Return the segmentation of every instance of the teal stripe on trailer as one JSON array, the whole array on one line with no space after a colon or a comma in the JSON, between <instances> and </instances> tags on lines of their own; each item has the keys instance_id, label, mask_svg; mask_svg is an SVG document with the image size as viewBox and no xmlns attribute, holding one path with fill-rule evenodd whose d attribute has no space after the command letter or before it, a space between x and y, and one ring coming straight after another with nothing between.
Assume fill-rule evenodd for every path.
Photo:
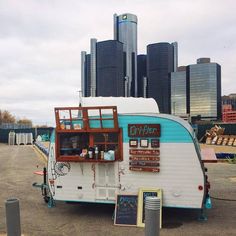
<instances>
[{"instance_id":1,"label":"teal stripe on trailer","mask_svg":"<svg viewBox=\"0 0 236 236\"><path fill-rule=\"evenodd\" d=\"M51 134L50 141L50 143L55 143L55 129L54 129Z\"/></svg>"},{"instance_id":2,"label":"teal stripe on trailer","mask_svg":"<svg viewBox=\"0 0 236 236\"><path fill-rule=\"evenodd\" d=\"M165 143L191 143L193 142L193 138L187 129L180 123L174 120L166 118L152 116L138 115L118 115L118 121L119 125L123 130L123 142L127 143L129 142L128 131L128 124L160 124L161 126L161 131L160 142ZM113 121L109 120L104 120L102 121L104 129L105 128L114 128ZM100 128L100 121L95 120L91 120L89 125L93 128ZM51 142L55 142L55 132L53 132L51 138Z\"/></svg>"}]
</instances>

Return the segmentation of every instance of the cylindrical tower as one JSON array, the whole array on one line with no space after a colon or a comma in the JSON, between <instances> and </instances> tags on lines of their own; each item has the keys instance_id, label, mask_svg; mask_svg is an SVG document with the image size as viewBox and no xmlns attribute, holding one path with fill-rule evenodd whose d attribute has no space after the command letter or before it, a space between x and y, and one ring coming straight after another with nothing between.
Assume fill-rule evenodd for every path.
<instances>
[{"instance_id":1,"label":"cylindrical tower","mask_svg":"<svg viewBox=\"0 0 236 236\"><path fill-rule=\"evenodd\" d=\"M170 73L174 71L174 50L172 44L166 42L150 44L147 47L147 66L148 88L148 97L155 99L159 107L161 113L165 113L170 114L170 88L171 90L170 83Z\"/></svg>"},{"instance_id":2,"label":"cylindrical tower","mask_svg":"<svg viewBox=\"0 0 236 236\"><path fill-rule=\"evenodd\" d=\"M118 15L114 14L114 39L119 41L123 43L123 48L125 55L126 60L125 65L125 76L128 80L128 87L127 96L132 96L137 97L137 16L129 13L128 13L117 16Z\"/></svg>"}]
</instances>

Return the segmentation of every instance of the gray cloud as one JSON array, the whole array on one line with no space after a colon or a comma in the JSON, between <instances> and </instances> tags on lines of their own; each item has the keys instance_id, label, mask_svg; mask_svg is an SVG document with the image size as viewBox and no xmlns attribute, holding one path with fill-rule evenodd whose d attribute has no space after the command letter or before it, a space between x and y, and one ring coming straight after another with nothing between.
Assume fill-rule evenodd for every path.
<instances>
[{"instance_id":1,"label":"gray cloud","mask_svg":"<svg viewBox=\"0 0 236 236\"><path fill-rule=\"evenodd\" d=\"M157 42L166 41L170 42L177 41L179 45L179 65L195 64L197 57L211 57L212 61L219 63L222 67L222 86L223 94L236 92L236 86L234 82L236 71L235 63L236 47L236 2L232 0L201 0L197 1L181 0L138 0L134 1L128 0L106 0L100 1L92 0L82 1L72 0L68 1L60 0L45 1L29 0L9 0L0 2L0 108L9 110L18 117L26 117L31 119L36 123L40 124L45 123L54 124L53 106L76 105L78 102L78 91L80 87L80 51L85 50L89 51L89 38L96 37L99 41L113 38L113 14L129 12L138 15L138 37L139 53L145 53L147 44Z\"/></svg>"}]
</instances>

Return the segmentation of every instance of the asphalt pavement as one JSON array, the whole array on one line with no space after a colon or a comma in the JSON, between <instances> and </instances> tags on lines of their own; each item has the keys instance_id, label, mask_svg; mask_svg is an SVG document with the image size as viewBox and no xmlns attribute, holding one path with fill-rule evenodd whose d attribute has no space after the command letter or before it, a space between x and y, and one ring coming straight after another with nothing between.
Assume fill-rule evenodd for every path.
<instances>
[{"instance_id":1,"label":"asphalt pavement","mask_svg":"<svg viewBox=\"0 0 236 236\"><path fill-rule=\"evenodd\" d=\"M81 236L111 236L115 235L138 236L144 235L144 229L136 227L128 227L114 226L112 218L114 207L113 205L80 204L70 204L58 202L54 208L48 208L42 198L40 190L32 187L32 183L36 182L41 183L43 177L33 174L34 171L42 170L45 164L43 158L36 152L32 146L9 146L4 144L0 144L0 183L1 187L0 196L0 235L6 234L5 211L5 200L12 197L17 197L20 201L21 227L23 236ZM160 236L185 235L189 236L194 235L220 235L236 235L236 164L220 163L207 164L209 179L211 183L212 209L207 210L208 221L198 221L199 212L194 210L172 209L163 208L163 225Z\"/></svg>"}]
</instances>

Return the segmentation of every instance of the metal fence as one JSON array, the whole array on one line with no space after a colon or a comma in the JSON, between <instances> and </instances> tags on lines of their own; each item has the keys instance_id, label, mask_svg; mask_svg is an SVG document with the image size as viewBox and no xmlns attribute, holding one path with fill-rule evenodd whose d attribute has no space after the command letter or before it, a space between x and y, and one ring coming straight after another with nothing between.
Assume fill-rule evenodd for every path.
<instances>
[{"instance_id":1,"label":"metal fence","mask_svg":"<svg viewBox=\"0 0 236 236\"><path fill-rule=\"evenodd\" d=\"M33 140L35 141L38 135L46 135L50 137L52 132L54 128L50 127L46 128L35 128L17 129L4 129L0 128L0 143L8 143L8 137L10 132L13 131L17 134L18 133L32 133L33 135Z\"/></svg>"},{"instance_id":2,"label":"metal fence","mask_svg":"<svg viewBox=\"0 0 236 236\"><path fill-rule=\"evenodd\" d=\"M28 129L32 128L32 125L26 124L21 124L7 123L4 123L0 124L0 129L15 129L13 130L18 129Z\"/></svg>"}]
</instances>

